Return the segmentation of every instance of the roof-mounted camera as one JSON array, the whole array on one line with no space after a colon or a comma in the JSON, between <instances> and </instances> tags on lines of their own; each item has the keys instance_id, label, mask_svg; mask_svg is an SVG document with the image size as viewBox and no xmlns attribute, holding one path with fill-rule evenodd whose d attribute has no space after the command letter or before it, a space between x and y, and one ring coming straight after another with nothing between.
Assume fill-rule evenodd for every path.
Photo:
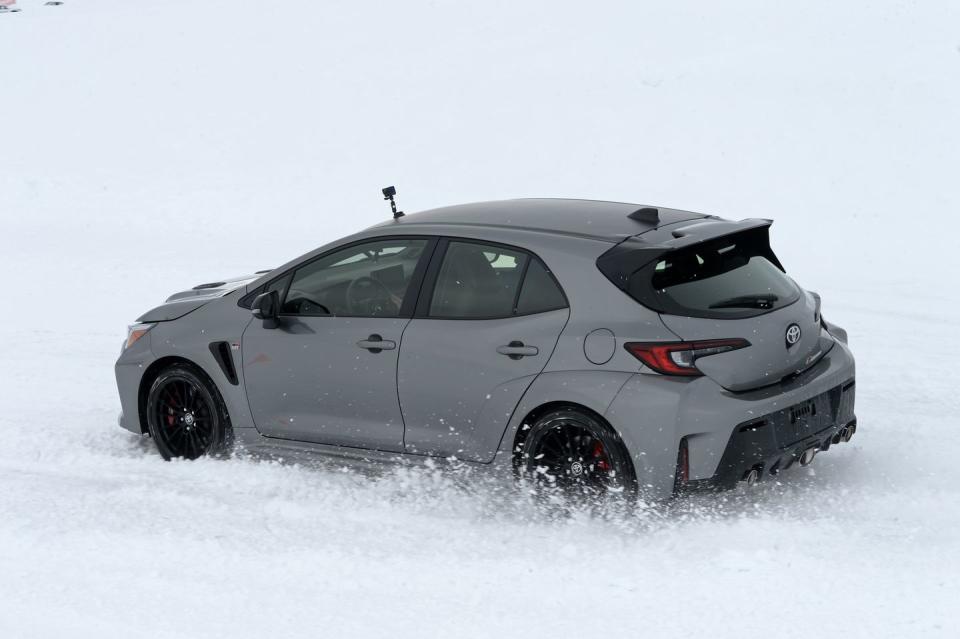
<instances>
[{"instance_id":1,"label":"roof-mounted camera","mask_svg":"<svg viewBox=\"0 0 960 639\"><path fill-rule=\"evenodd\" d=\"M398 211L394 198L396 194L396 188L393 186L389 186L382 189L382 193L385 200L390 200L391 209L394 219L397 219L405 215L402 211Z\"/></svg>"}]
</instances>

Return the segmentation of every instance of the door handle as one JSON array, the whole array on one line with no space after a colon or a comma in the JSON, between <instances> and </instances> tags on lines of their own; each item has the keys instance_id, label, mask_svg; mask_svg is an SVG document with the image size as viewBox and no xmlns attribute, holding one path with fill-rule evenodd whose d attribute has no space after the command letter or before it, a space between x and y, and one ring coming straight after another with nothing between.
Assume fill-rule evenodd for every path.
<instances>
[{"instance_id":1,"label":"door handle","mask_svg":"<svg viewBox=\"0 0 960 639\"><path fill-rule=\"evenodd\" d=\"M378 334L371 334L367 339L361 340L355 344L359 347L368 350L373 353L379 353L384 350L394 350L396 347L396 342L389 340L385 340Z\"/></svg>"},{"instance_id":2,"label":"door handle","mask_svg":"<svg viewBox=\"0 0 960 639\"><path fill-rule=\"evenodd\" d=\"M537 356L540 350L534 346L527 346L521 341L513 340L508 345L496 347L499 354L505 355L515 360L518 360L526 356Z\"/></svg>"}]
</instances>

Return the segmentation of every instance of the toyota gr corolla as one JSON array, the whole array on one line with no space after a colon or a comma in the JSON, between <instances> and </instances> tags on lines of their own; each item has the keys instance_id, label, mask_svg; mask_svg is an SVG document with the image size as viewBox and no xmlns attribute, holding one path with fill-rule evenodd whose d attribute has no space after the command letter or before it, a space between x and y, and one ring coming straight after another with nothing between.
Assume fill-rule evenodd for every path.
<instances>
[{"instance_id":1,"label":"toyota gr corolla","mask_svg":"<svg viewBox=\"0 0 960 639\"><path fill-rule=\"evenodd\" d=\"M844 330L823 319L819 295L803 290L785 272L769 243L770 220L731 221L686 211L598 201L531 199L454 206L403 216L326 245L273 270L246 278L204 284L173 296L133 324L116 367L124 429L150 435L163 458L194 458L239 444L248 449L293 448L358 460L392 461L452 458L552 486L635 493L661 499L686 490L750 483L812 460L815 454L850 438L855 431L855 366Z\"/></svg>"}]
</instances>

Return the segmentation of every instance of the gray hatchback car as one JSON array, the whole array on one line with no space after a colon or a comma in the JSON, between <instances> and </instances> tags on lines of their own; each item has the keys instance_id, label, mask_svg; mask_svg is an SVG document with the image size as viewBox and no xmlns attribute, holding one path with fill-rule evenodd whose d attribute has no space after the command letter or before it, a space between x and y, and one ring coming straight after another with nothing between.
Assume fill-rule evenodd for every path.
<instances>
[{"instance_id":1,"label":"gray hatchback car","mask_svg":"<svg viewBox=\"0 0 960 639\"><path fill-rule=\"evenodd\" d=\"M173 296L133 324L116 367L124 429L151 435L162 456L193 458L238 444L250 449L296 449L361 461L451 459L534 480L544 486L666 498L684 491L756 482L850 439L856 430L854 366L845 331L822 318L819 295L804 290L787 276L769 244L770 220L732 221L685 211L601 201L530 199L460 205L402 216L319 248L276 269L247 278L204 284Z\"/></svg>"}]
</instances>

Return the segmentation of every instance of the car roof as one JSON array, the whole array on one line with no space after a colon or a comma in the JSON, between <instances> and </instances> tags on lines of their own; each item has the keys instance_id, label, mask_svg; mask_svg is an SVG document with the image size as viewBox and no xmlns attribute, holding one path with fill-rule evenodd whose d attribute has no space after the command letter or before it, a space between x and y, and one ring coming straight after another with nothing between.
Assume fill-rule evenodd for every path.
<instances>
[{"instance_id":1,"label":"car roof","mask_svg":"<svg viewBox=\"0 0 960 639\"><path fill-rule=\"evenodd\" d=\"M408 226L417 225L491 227L577 236L614 242L667 225L685 221L703 219L706 215L687 211L619 202L576 199L555 199L539 198L481 202L443 207L411 214L382 223L378 227L393 225ZM633 219L627 216L643 208L657 208L658 220Z\"/></svg>"}]
</instances>

